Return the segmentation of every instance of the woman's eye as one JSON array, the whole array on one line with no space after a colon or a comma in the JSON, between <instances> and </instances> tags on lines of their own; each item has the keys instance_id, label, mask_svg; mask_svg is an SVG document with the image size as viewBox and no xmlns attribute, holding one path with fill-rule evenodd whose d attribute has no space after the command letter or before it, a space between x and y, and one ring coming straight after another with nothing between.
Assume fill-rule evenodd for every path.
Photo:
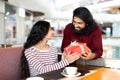
<instances>
[{"instance_id":1,"label":"woman's eye","mask_svg":"<svg viewBox=\"0 0 120 80\"><path fill-rule=\"evenodd\" d=\"M52 26L51 29L52 30L54 31L54 28Z\"/></svg>"}]
</instances>

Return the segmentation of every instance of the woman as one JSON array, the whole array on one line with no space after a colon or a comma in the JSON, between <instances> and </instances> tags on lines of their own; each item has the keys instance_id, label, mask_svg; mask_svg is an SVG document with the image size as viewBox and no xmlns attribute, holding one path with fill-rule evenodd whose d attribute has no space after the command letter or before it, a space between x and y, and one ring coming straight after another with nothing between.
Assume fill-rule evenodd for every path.
<instances>
[{"instance_id":1,"label":"woman","mask_svg":"<svg viewBox=\"0 0 120 80\"><path fill-rule=\"evenodd\" d=\"M27 40L24 45L24 49L22 55L22 68L21 72L22 70L21 78L25 78L30 76L34 76L38 74L42 74L50 71L57 70L66 66L78 59L79 59L80 55L77 53L66 55L67 54L63 52L62 57L63 55L63 57L60 62L56 61L58 60L57 55L57 48L53 46L48 45L47 42L49 40L53 39L54 33L54 32L51 26L50 27L50 23L46 21L38 21L33 27L31 30L31 31L27 39Z\"/></svg>"}]
</instances>

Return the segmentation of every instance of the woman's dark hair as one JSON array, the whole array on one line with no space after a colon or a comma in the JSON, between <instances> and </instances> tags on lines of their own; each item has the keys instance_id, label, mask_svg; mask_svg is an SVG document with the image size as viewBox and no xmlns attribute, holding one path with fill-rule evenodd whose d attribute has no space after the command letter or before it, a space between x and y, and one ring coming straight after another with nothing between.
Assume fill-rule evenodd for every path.
<instances>
[{"instance_id":1,"label":"woman's dark hair","mask_svg":"<svg viewBox=\"0 0 120 80\"><path fill-rule=\"evenodd\" d=\"M88 35L89 35L96 26L96 22L94 20L92 15L88 9L84 7L80 7L76 8L73 12L73 18L75 16L81 19L86 23L86 27L82 30L85 30L83 32Z\"/></svg>"},{"instance_id":2,"label":"woman's dark hair","mask_svg":"<svg viewBox=\"0 0 120 80\"><path fill-rule=\"evenodd\" d=\"M43 39L45 37L49 30L50 24L49 22L45 21L40 21L36 22L33 26L29 35L24 45L24 49L22 53L21 62L21 79L25 78L30 77L30 75L29 66L26 58L24 53L25 49L29 48L33 46Z\"/></svg>"}]
</instances>

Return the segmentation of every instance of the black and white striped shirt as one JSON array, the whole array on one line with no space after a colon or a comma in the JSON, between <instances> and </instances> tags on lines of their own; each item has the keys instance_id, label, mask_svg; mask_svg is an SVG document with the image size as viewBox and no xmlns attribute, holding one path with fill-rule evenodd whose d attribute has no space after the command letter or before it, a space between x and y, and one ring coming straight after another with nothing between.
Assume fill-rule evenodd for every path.
<instances>
[{"instance_id":1,"label":"black and white striped shirt","mask_svg":"<svg viewBox=\"0 0 120 80\"><path fill-rule=\"evenodd\" d=\"M57 48L52 46L47 50L40 50L34 47L31 47L25 50L25 55L27 59L29 66L31 76L37 75L38 74L42 74L50 71L57 70L66 66L69 65L68 61L66 59L62 59L59 63L58 61L57 50Z\"/></svg>"}]
</instances>

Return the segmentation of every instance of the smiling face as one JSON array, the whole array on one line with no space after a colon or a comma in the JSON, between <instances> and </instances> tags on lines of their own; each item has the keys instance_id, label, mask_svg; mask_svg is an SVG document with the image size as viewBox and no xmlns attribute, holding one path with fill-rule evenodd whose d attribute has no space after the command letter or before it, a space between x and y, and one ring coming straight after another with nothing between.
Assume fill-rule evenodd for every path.
<instances>
[{"instance_id":1,"label":"smiling face","mask_svg":"<svg viewBox=\"0 0 120 80\"><path fill-rule=\"evenodd\" d=\"M86 24L83 20L78 17L74 16L73 19L73 23L75 30L79 31L85 28Z\"/></svg>"},{"instance_id":2,"label":"smiling face","mask_svg":"<svg viewBox=\"0 0 120 80\"><path fill-rule=\"evenodd\" d=\"M44 37L48 40L52 40L54 36L54 31L52 27L50 25L49 30L46 36Z\"/></svg>"}]
</instances>

